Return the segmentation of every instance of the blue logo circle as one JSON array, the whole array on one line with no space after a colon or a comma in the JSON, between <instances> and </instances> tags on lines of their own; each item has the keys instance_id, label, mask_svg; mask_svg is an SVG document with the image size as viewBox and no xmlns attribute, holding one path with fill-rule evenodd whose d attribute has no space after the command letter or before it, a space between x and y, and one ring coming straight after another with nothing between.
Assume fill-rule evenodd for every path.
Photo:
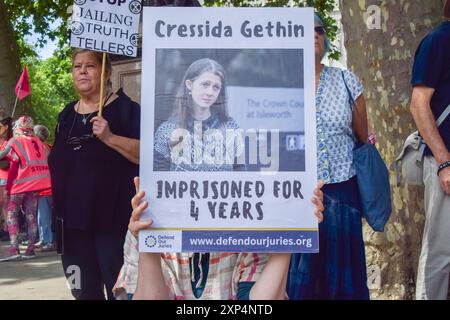
<instances>
[{"instance_id":1,"label":"blue logo circle","mask_svg":"<svg viewBox=\"0 0 450 320\"><path fill-rule=\"evenodd\" d=\"M157 242L157 240L155 236L151 235L150 235L145 238L145 244L148 248L152 248L156 246Z\"/></svg>"}]
</instances>

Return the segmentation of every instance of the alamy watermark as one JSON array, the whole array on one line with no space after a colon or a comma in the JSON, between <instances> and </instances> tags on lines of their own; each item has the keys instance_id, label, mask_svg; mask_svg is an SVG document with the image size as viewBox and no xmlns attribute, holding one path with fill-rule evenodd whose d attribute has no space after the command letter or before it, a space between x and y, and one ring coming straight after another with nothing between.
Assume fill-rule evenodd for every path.
<instances>
[{"instance_id":1,"label":"alamy watermark","mask_svg":"<svg viewBox=\"0 0 450 320\"><path fill-rule=\"evenodd\" d=\"M77 265L71 265L67 267L66 271L67 285L70 290L80 290L81 288L81 270L79 266Z\"/></svg>"},{"instance_id":2,"label":"alamy watermark","mask_svg":"<svg viewBox=\"0 0 450 320\"><path fill-rule=\"evenodd\" d=\"M368 29L371 30L380 30L381 28L381 10L380 6L376 5L371 5L367 7L367 9L364 14L364 20Z\"/></svg>"},{"instance_id":3,"label":"alamy watermark","mask_svg":"<svg viewBox=\"0 0 450 320\"><path fill-rule=\"evenodd\" d=\"M262 171L278 171L280 167L279 142L279 129L245 129L227 129L224 131L216 129L209 129L203 132L201 121L194 121L194 129L192 133L188 130L180 128L173 131L170 138L172 147L171 152L171 161L177 165L182 164L192 165L193 164L200 164L221 165L226 164L233 165L237 160L237 164L258 164L258 159L261 164L269 166L265 168L261 168ZM248 144L249 150L245 149L245 142L246 138L249 142Z\"/></svg>"}]
</instances>

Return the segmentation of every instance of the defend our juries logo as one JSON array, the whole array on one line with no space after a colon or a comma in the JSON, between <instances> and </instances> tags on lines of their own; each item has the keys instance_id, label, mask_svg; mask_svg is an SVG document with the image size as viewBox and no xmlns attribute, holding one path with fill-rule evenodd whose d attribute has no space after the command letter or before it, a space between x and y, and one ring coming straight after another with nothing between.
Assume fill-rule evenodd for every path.
<instances>
[{"instance_id":1,"label":"defend our juries logo","mask_svg":"<svg viewBox=\"0 0 450 320\"><path fill-rule=\"evenodd\" d=\"M148 248L152 248L156 246L157 242L157 240L155 236L151 235L150 235L145 238L145 243Z\"/></svg>"}]
</instances>

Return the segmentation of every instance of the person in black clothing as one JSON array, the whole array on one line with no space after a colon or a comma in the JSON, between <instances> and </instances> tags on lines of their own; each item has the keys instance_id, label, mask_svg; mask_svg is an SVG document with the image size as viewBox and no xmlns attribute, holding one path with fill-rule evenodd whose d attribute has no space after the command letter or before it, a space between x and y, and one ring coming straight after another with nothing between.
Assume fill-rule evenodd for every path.
<instances>
[{"instance_id":1,"label":"person in black clothing","mask_svg":"<svg viewBox=\"0 0 450 320\"><path fill-rule=\"evenodd\" d=\"M74 297L78 299L105 299L104 292L106 286L107 299L113 299L112 288L123 263L123 245L131 207L130 200L134 195L133 177L137 176L139 171L140 106L134 102L120 90L114 94L110 88L111 64L108 57L106 64L104 107L102 117L97 114L99 106L101 81L102 53L77 49L73 56L72 74L75 87L80 96L79 100L68 104L58 117L54 146L48 160L51 174L57 230L58 250L62 255L62 264Z\"/></svg>"}]
</instances>

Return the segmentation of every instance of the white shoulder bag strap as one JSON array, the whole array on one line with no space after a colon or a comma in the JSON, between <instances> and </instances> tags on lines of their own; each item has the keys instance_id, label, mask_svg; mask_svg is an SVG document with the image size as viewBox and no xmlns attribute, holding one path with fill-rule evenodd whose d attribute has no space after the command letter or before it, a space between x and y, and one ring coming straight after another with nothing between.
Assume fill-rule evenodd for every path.
<instances>
[{"instance_id":1,"label":"white shoulder bag strap","mask_svg":"<svg viewBox=\"0 0 450 320\"><path fill-rule=\"evenodd\" d=\"M438 127L441 125L450 113L450 103L438 119L436 123Z\"/></svg>"},{"instance_id":2,"label":"white shoulder bag strap","mask_svg":"<svg viewBox=\"0 0 450 320\"><path fill-rule=\"evenodd\" d=\"M402 159L406 151L406 145L404 145L402 151L398 157L396 158L394 167L397 180L397 186L401 185L400 184L400 168ZM438 127L443 123L450 113L450 104L449 104L444 111L437 120L436 123L437 127ZM422 159L426 147L425 143L421 142L420 144L419 151L419 158ZM417 130L415 133L411 134L408 138L412 136L412 135L416 135L416 139L421 139L419 140L423 141L418 132Z\"/></svg>"}]
</instances>

